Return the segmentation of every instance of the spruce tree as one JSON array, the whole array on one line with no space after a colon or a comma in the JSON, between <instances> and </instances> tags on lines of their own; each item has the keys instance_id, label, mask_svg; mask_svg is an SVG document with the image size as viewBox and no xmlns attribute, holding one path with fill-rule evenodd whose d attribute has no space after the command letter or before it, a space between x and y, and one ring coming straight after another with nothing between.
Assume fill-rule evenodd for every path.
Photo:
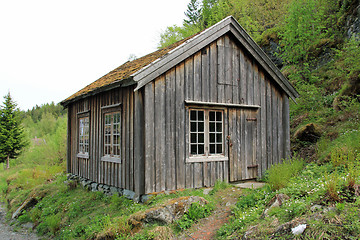
<instances>
[{"instance_id":1,"label":"spruce tree","mask_svg":"<svg viewBox=\"0 0 360 240\"><path fill-rule=\"evenodd\" d=\"M17 108L16 104L12 99L9 92L4 98L3 106L0 106L0 162L6 162L6 168L9 169L9 163L10 159L13 159L17 157L25 146L25 141L23 128L21 124L20 120L18 116L19 112Z\"/></svg>"}]
</instances>

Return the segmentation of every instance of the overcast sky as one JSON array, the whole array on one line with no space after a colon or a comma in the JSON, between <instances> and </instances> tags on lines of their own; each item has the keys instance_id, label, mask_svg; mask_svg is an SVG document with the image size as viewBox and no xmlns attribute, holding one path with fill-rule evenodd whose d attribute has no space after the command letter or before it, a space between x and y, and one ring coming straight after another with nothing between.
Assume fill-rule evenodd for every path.
<instances>
[{"instance_id":1,"label":"overcast sky","mask_svg":"<svg viewBox=\"0 0 360 240\"><path fill-rule=\"evenodd\" d=\"M180 25L185 16L184 14L189 0L135 0L129 1L115 0L0 0L0 102L3 103L3 97L9 91L21 110L31 109L33 106L53 102L57 103L124 63L133 54L140 57L156 50L160 34L167 27L175 24Z\"/></svg>"}]
</instances>

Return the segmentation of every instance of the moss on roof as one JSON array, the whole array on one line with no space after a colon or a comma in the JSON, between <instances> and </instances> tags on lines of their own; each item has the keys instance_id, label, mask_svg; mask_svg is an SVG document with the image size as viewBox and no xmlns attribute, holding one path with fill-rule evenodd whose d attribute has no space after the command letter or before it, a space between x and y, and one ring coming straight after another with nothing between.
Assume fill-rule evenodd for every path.
<instances>
[{"instance_id":1,"label":"moss on roof","mask_svg":"<svg viewBox=\"0 0 360 240\"><path fill-rule=\"evenodd\" d=\"M67 102L75 98L92 92L100 88L111 84L115 82L127 79L134 73L138 71L156 60L162 57L172 50L179 46L183 43L194 36L190 37L186 38L175 43L167 47L158 50L140 58L130 61L126 62L122 65L95 81L69 97L63 101L63 103Z\"/></svg>"}]
</instances>

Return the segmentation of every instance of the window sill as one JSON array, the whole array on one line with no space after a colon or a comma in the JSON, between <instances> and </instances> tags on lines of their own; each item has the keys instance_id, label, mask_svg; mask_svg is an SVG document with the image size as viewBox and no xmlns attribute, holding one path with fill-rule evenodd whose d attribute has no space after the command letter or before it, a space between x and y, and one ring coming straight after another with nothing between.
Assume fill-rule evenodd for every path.
<instances>
[{"instance_id":1,"label":"window sill","mask_svg":"<svg viewBox=\"0 0 360 240\"><path fill-rule=\"evenodd\" d=\"M103 156L101 159L101 161L106 162L121 163L121 158L119 157Z\"/></svg>"},{"instance_id":2,"label":"window sill","mask_svg":"<svg viewBox=\"0 0 360 240\"><path fill-rule=\"evenodd\" d=\"M186 163L190 163L203 162L209 162L224 161L228 161L228 157L222 156L193 156L195 157L190 157L186 158Z\"/></svg>"},{"instance_id":3,"label":"window sill","mask_svg":"<svg viewBox=\"0 0 360 240\"><path fill-rule=\"evenodd\" d=\"M82 153L78 153L77 156L78 158L89 159L89 154Z\"/></svg>"}]
</instances>

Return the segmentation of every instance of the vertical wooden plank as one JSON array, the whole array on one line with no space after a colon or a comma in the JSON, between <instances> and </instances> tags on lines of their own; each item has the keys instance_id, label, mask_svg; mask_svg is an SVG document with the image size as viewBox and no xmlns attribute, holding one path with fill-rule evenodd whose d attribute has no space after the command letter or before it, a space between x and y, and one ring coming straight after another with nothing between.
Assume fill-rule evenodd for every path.
<instances>
[{"instance_id":1,"label":"vertical wooden plank","mask_svg":"<svg viewBox=\"0 0 360 240\"><path fill-rule=\"evenodd\" d=\"M277 115L278 117L277 126L278 132L277 130L278 150L278 157L279 161L283 161L281 160L284 159L284 150L283 152L284 146L283 148L284 142L283 121L283 101L284 95L278 92L277 97L278 95L277 102L278 111Z\"/></svg>"},{"instance_id":2,"label":"vertical wooden plank","mask_svg":"<svg viewBox=\"0 0 360 240\"><path fill-rule=\"evenodd\" d=\"M230 180L231 181L235 181L236 177L234 173L234 171L236 168L236 159L233 148L236 148L236 145L234 144L236 139L236 135L234 133L234 129L236 129L236 119L234 120L234 114L236 118L236 111L235 109L229 109L229 133L230 139L226 142L228 142L229 154L228 156L229 160L230 170L229 168L230 174L229 172Z\"/></svg>"},{"instance_id":3,"label":"vertical wooden plank","mask_svg":"<svg viewBox=\"0 0 360 240\"><path fill-rule=\"evenodd\" d=\"M229 163L228 161L224 161L224 172L223 181L225 182L229 182L229 170L228 172L229 167Z\"/></svg>"},{"instance_id":4,"label":"vertical wooden plank","mask_svg":"<svg viewBox=\"0 0 360 240\"><path fill-rule=\"evenodd\" d=\"M233 100L232 98L232 103L237 104L239 103L239 85L240 79L239 70L240 66L239 59L239 50L234 42L232 42L232 50L233 48L232 55L232 94Z\"/></svg>"},{"instance_id":5,"label":"vertical wooden plank","mask_svg":"<svg viewBox=\"0 0 360 240\"><path fill-rule=\"evenodd\" d=\"M124 103L124 116L125 122L124 120L125 130L125 183L126 189L131 190L130 181L130 141L129 143L130 135L130 126L129 111L130 111L129 107L130 99L129 92L126 88L124 94L126 96L126 100Z\"/></svg>"},{"instance_id":6,"label":"vertical wooden plank","mask_svg":"<svg viewBox=\"0 0 360 240\"><path fill-rule=\"evenodd\" d=\"M266 113L266 97L265 80L263 72L261 70L259 78L260 84L260 113L259 117L260 119L260 126L259 128L261 132L261 152L259 168L260 168L260 177L262 177L267 167L266 150L267 152L266 143L267 134L266 127L266 118L267 120Z\"/></svg>"},{"instance_id":7,"label":"vertical wooden plank","mask_svg":"<svg viewBox=\"0 0 360 240\"><path fill-rule=\"evenodd\" d=\"M243 50L240 50L240 80L239 89L240 87L239 96L239 103L242 104L247 104L247 66L245 63L245 56Z\"/></svg>"},{"instance_id":8,"label":"vertical wooden plank","mask_svg":"<svg viewBox=\"0 0 360 240\"><path fill-rule=\"evenodd\" d=\"M209 47L207 47L201 50L201 85L201 94L202 92L201 100L207 102L209 101L209 77Z\"/></svg>"},{"instance_id":9,"label":"vertical wooden plank","mask_svg":"<svg viewBox=\"0 0 360 240\"><path fill-rule=\"evenodd\" d=\"M123 101L122 108L121 120L122 126L122 155L121 153L122 161L122 188L127 189L127 185L126 187L127 181L127 173L128 175L127 168L127 164L126 153L128 150L126 147L126 133L127 129L126 124L126 110L127 96L126 91L122 90L122 103Z\"/></svg>"},{"instance_id":10,"label":"vertical wooden plank","mask_svg":"<svg viewBox=\"0 0 360 240\"><path fill-rule=\"evenodd\" d=\"M129 150L128 148L129 153L129 157L130 169L129 173L130 181L130 190L134 190L134 93L133 95L134 92L132 88L131 87L127 88L127 89L129 93L129 109L128 113L129 123Z\"/></svg>"},{"instance_id":11,"label":"vertical wooden plank","mask_svg":"<svg viewBox=\"0 0 360 240\"><path fill-rule=\"evenodd\" d=\"M253 64L252 59L250 59L247 55L246 59L247 69L247 96L249 106L254 104L254 72L253 74L254 68Z\"/></svg>"},{"instance_id":12,"label":"vertical wooden plank","mask_svg":"<svg viewBox=\"0 0 360 240\"><path fill-rule=\"evenodd\" d=\"M72 143L71 139L72 137L72 129L76 127L74 126L73 126L71 121L72 117L74 117L72 113L72 105L71 103L68 107L67 112L68 116L67 123L67 160L66 171L67 173L71 173L72 172L71 165L72 159L71 157L72 153L71 149Z\"/></svg>"},{"instance_id":13,"label":"vertical wooden plank","mask_svg":"<svg viewBox=\"0 0 360 240\"><path fill-rule=\"evenodd\" d=\"M189 57L185 62L185 91L185 99L193 100L194 98L194 71L194 65L193 67L194 62L193 57Z\"/></svg>"},{"instance_id":14,"label":"vertical wooden plank","mask_svg":"<svg viewBox=\"0 0 360 240\"><path fill-rule=\"evenodd\" d=\"M175 69L171 69L173 70L169 70L165 77L165 125L166 150L165 175L166 185L166 190L171 190L175 189L175 182L176 178L175 171L175 148L174 150L175 142L175 100Z\"/></svg>"},{"instance_id":15,"label":"vertical wooden plank","mask_svg":"<svg viewBox=\"0 0 360 240\"><path fill-rule=\"evenodd\" d=\"M216 42L215 42L210 45L210 57L209 61L210 67L209 86L210 92L209 101L212 102L217 102L217 71L218 67L217 58L217 47Z\"/></svg>"},{"instance_id":16,"label":"vertical wooden plank","mask_svg":"<svg viewBox=\"0 0 360 240\"><path fill-rule=\"evenodd\" d=\"M238 169L241 169L241 165L239 163L239 158L241 145L240 140L240 139L241 134L240 129L239 112L240 111L235 109L232 113L233 114L231 117L233 123L231 140L232 144L232 149L233 165L232 163L233 171L233 181L236 181L241 180L241 175Z\"/></svg>"},{"instance_id":17,"label":"vertical wooden plank","mask_svg":"<svg viewBox=\"0 0 360 240\"><path fill-rule=\"evenodd\" d=\"M226 35L224 40L225 48L225 52L224 50L225 57L224 55L225 62L224 67L225 67L224 71L225 83L225 94L225 102L230 103L232 103L232 97L233 99L232 92L233 94L232 90L233 86L232 87L233 80L232 82L233 72L233 65L232 60L233 54L233 49L231 45L231 41L229 37L229 36Z\"/></svg>"},{"instance_id":18,"label":"vertical wooden plank","mask_svg":"<svg viewBox=\"0 0 360 240\"><path fill-rule=\"evenodd\" d=\"M242 165L243 163L243 156L244 154L242 153L244 145L243 147L242 143L243 145L242 136L243 135L242 128L242 116L240 108L239 110L238 108L235 112L236 127L235 132L236 139L235 146L232 147L235 148L236 148L236 167L234 171L234 175L236 176L236 181L243 179L242 171L243 167Z\"/></svg>"},{"instance_id":19,"label":"vertical wooden plank","mask_svg":"<svg viewBox=\"0 0 360 240\"><path fill-rule=\"evenodd\" d=\"M218 77L217 78L217 93L218 97L217 101L221 103L224 103L225 101L225 88L224 84L226 80L225 77L225 47L224 38L222 37L217 40L218 65L217 68Z\"/></svg>"},{"instance_id":20,"label":"vertical wooden plank","mask_svg":"<svg viewBox=\"0 0 360 240\"><path fill-rule=\"evenodd\" d=\"M201 101L202 92L201 71L202 70L201 63L201 52L199 52L194 55L194 79L194 98L193 100L197 101Z\"/></svg>"},{"instance_id":21,"label":"vertical wooden plank","mask_svg":"<svg viewBox=\"0 0 360 240\"><path fill-rule=\"evenodd\" d=\"M274 165L275 164L278 163L279 159L278 148L277 149L278 137L278 130L277 126L278 116L277 98L278 98L276 90L274 86L271 86L272 95L271 93L272 99L272 141L273 157L272 161Z\"/></svg>"},{"instance_id":22,"label":"vertical wooden plank","mask_svg":"<svg viewBox=\"0 0 360 240\"><path fill-rule=\"evenodd\" d=\"M144 110L143 93L144 89L140 89L132 94L134 94L134 150L134 189L138 196L139 196L145 193L145 179L144 144L145 146L144 139Z\"/></svg>"},{"instance_id":23,"label":"vertical wooden plank","mask_svg":"<svg viewBox=\"0 0 360 240\"><path fill-rule=\"evenodd\" d=\"M267 159L267 169L269 169L273 163L272 160L272 114L272 97L270 81L267 78L266 81L266 135L267 139L266 137Z\"/></svg>"},{"instance_id":24,"label":"vertical wooden plank","mask_svg":"<svg viewBox=\"0 0 360 240\"><path fill-rule=\"evenodd\" d=\"M203 186L203 163L194 163L194 173L193 171L194 179L194 186L195 188L199 188Z\"/></svg>"},{"instance_id":25,"label":"vertical wooden plank","mask_svg":"<svg viewBox=\"0 0 360 240\"><path fill-rule=\"evenodd\" d=\"M203 185L204 187L208 187L210 186L210 182L209 179L210 181L209 174L208 164L209 163L205 162L203 164Z\"/></svg>"},{"instance_id":26,"label":"vertical wooden plank","mask_svg":"<svg viewBox=\"0 0 360 240\"><path fill-rule=\"evenodd\" d=\"M261 165L262 161L261 159L262 151L261 140L262 136L261 129L261 109L257 109L259 110L256 110L257 114L255 114L257 121L255 122L256 126L256 131L255 135L256 141L255 150L256 148L255 157L255 164L258 166L256 170L257 171L256 176L261 176ZM261 84L260 73L257 64L254 64L254 104L261 106L261 95L260 97L261 92L260 88Z\"/></svg>"},{"instance_id":27,"label":"vertical wooden plank","mask_svg":"<svg viewBox=\"0 0 360 240\"><path fill-rule=\"evenodd\" d=\"M185 150L185 141L186 143L185 134L185 104L184 106L185 94L184 76L185 66L182 62L176 69L176 82L175 86L176 90L175 113L176 114L175 118L176 124L175 136L176 142L176 189L180 189L185 188L185 155L186 157Z\"/></svg>"},{"instance_id":28,"label":"vertical wooden plank","mask_svg":"<svg viewBox=\"0 0 360 240\"><path fill-rule=\"evenodd\" d=\"M156 81L155 86L155 133L156 133L155 137L156 157L155 155L156 161L156 190L157 192L165 190L166 174L165 176L165 160L166 162L165 153L165 112L165 80L164 76L160 76Z\"/></svg>"},{"instance_id":29,"label":"vertical wooden plank","mask_svg":"<svg viewBox=\"0 0 360 240\"><path fill-rule=\"evenodd\" d=\"M241 109L240 112L240 117L241 125L240 129L241 137L241 153L240 151L241 159L241 173L242 179L246 179L246 173L247 165L246 167L247 159L247 147L248 143L246 141L247 132L246 123L246 115L244 109Z\"/></svg>"},{"instance_id":30,"label":"vertical wooden plank","mask_svg":"<svg viewBox=\"0 0 360 240\"><path fill-rule=\"evenodd\" d=\"M145 114L145 155L145 193L150 193L156 191L155 182L155 172L156 168L155 161L156 161L155 156L155 148L154 144L155 140L154 122L155 120L154 116L155 108L155 95L154 82L151 82L144 86L145 92L145 99L144 97L145 106L144 110Z\"/></svg>"}]
</instances>

